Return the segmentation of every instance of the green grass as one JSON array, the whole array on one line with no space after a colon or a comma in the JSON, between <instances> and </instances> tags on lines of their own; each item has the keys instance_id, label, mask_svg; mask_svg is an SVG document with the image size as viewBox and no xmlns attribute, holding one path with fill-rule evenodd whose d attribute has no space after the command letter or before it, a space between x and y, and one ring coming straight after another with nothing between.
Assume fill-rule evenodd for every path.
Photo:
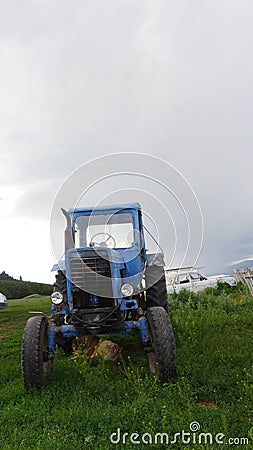
<instances>
[{"instance_id":1,"label":"green grass","mask_svg":"<svg viewBox=\"0 0 253 450\"><path fill-rule=\"evenodd\" d=\"M139 433L141 438L145 432L154 439L155 434L165 432L172 439L174 434L183 430L190 432L190 422L200 423L200 432L225 435L224 442L231 437L250 439L248 448L252 448L253 426L253 369L252 365L253 345L253 329L252 325L253 301L245 289L239 288L234 291L209 289L196 295L185 292L171 296L170 312L177 342L177 364L178 378L174 383L162 385L148 374L146 360L140 343L139 334L135 332L128 336L113 336L113 340L123 347L122 358L118 363L100 360L95 362L82 355L78 358L65 357L61 351L56 352L53 371L47 385L40 391L33 389L26 393L22 383L20 365L20 350L23 331L30 310L39 310L49 314L50 304L48 297L29 298L9 301L8 309L0 311L0 421L0 450L29 449L61 450L84 449L107 449L158 448L187 449L228 448L228 445L193 444L194 432L190 434L191 443L187 444L178 439L177 443L169 445L142 444L137 445L130 442L130 436L126 436L126 443L112 444L109 436L119 428L124 433ZM205 407L211 400L218 408ZM199 431L194 438L199 439Z\"/></svg>"}]
</instances>

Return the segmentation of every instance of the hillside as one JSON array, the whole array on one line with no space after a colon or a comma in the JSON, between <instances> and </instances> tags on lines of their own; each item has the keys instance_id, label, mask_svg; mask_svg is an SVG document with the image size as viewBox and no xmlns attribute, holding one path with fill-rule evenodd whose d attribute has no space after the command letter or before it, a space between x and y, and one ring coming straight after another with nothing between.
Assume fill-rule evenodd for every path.
<instances>
[{"instance_id":1,"label":"hillside","mask_svg":"<svg viewBox=\"0 0 253 450\"><path fill-rule=\"evenodd\" d=\"M29 295L35 294L46 295L50 295L52 291L52 285L48 284L35 282L25 281L22 280L22 277L20 277L20 280L15 279L4 271L0 275L0 292L5 295L9 299L13 299L22 298Z\"/></svg>"}]
</instances>

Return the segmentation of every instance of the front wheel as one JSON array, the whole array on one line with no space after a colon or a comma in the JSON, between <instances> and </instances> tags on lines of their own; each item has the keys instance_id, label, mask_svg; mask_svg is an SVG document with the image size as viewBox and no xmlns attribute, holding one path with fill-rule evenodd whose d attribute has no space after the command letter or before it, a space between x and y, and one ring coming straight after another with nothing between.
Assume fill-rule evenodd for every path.
<instances>
[{"instance_id":1,"label":"front wheel","mask_svg":"<svg viewBox=\"0 0 253 450\"><path fill-rule=\"evenodd\" d=\"M34 386L39 389L43 387L47 380L50 365L48 345L48 335L47 331L48 327L48 322L45 316L36 316L28 319L23 336L22 344L21 361L23 381L26 388L29 388Z\"/></svg>"},{"instance_id":2,"label":"front wheel","mask_svg":"<svg viewBox=\"0 0 253 450\"><path fill-rule=\"evenodd\" d=\"M151 346L147 354L149 365L149 371L154 374L158 375L160 380L164 382L167 382L175 378L176 374L175 364L176 356L176 348L173 328L168 314L162 306L155 306L147 309L147 319Z\"/></svg>"}]
</instances>

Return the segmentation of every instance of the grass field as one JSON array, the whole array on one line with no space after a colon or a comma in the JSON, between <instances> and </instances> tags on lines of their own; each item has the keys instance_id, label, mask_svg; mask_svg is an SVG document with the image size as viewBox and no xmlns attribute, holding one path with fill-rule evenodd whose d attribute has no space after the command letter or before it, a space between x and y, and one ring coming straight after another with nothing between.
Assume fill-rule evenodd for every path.
<instances>
[{"instance_id":1,"label":"grass field","mask_svg":"<svg viewBox=\"0 0 253 450\"><path fill-rule=\"evenodd\" d=\"M113 336L113 340L123 346L122 358L118 363L100 360L93 362L83 355L74 359L64 356L60 349L56 353L54 367L48 383L41 391L33 390L26 392L22 383L20 365L20 351L23 328L31 310L39 310L49 314L50 302L48 297L32 298L9 301L8 309L0 311L0 417L1 421L0 436L0 450L30 449L61 450L84 449L125 449L142 448L161 449L166 448L185 449L228 448L230 443L239 448L253 448L253 320L253 300L243 288L237 288L234 292L210 289L196 295L183 292L177 296L171 296L170 313L174 327L177 345L177 380L171 384L162 385L147 374L147 365L138 334L134 333L129 336ZM166 433L171 442L166 445L166 434L162 438L158 433ZM113 432L113 442L109 439Z\"/></svg>"}]
</instances>

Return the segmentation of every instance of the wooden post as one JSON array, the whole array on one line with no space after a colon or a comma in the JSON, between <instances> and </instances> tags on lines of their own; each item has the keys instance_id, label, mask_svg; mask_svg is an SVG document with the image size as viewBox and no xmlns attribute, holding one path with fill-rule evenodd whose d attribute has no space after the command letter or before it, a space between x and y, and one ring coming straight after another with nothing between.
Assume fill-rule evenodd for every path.
<instances>
[{"instance_id":1,"label":"wooden post","mask_svg":"<svg viewBox=\"0 0 253 450\"><path fill-rule=\"evenodd\" d=\"M235 269L233 270L233 274L236 281L247 285L249 289L252 296L253 296L253 267L248 267L250 268Z\"/></svg>"}]
</instances>

